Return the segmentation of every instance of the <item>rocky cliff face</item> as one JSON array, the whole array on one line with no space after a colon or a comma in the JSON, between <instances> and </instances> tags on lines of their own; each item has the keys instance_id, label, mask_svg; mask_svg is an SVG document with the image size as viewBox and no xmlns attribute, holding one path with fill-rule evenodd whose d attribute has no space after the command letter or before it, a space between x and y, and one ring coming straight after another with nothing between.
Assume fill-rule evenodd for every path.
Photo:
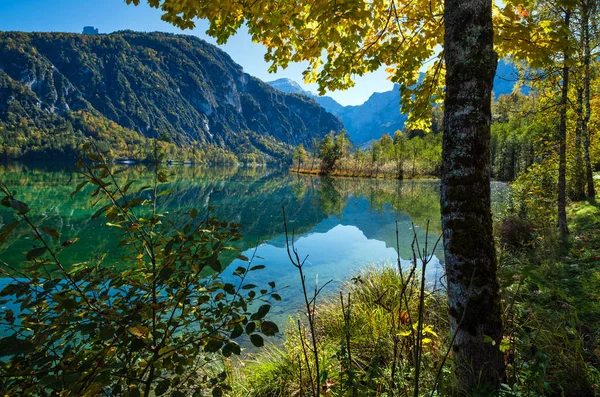
<instances>
[{"instance_id":1,"label":"rocky cliff face","mask_svg":"<svg viewBox=\"0 0 600 397\"><path fill-rule=\"evenodd\" d=\"M165 134L180 146L195 144L210 145L235 151L243 144L252 143L258 135L289 144L308 143L332 130L337 131L344 127L339 119L305 96L286 94L245 73L226 53L196 37L158 33L139 33L126 31L105 35L87 35L52 33L0 33L0 118L3 134L15 127L11 120L22 118L33 121L46 132L52 129L46 124L68 119L70 114L79 110L92 112L144 137L156 137Z\"/></svg>"},{"instance_id":2,"label":"rocky cliff face","mask_svg":"<svg viewBox=\"0 0 600 397\"><path fill-rule=\"evenodd\" d=\"M393 136L394 132L403 129L407 116L401 113L400 104L400 100L399 85L394 85L394 88L390 91L379 93L373 93L366 102L361 105L344 107L338 114L343 121L351 137L355 143L360 144L379 139L383 134L388 133Z\"/></svg>"},{"instance_id":3,"label":"rocky cliff face","mask_svg":"<svg viewBox=\"0 0 600 397\"><path fill-rule=\"evenodd\" d=\"M287 78L281 78L267 83L272 86L272 87L284 92L302 94L310 97L313 99L330 113L337 115L345 108L332 98L328 96L319 96L309 91L303 89L299 84L292 80Z\"/></svg>"},{"instance_id":4,"label":"rocky cliff face","mask_svg":"<svg viewBox=\"0 0 600 397\"><path fill-rule=\"evenodd\" d=\"M313 99L327 110L340 117L353 142L359 145L374 139L378 139L386 132L393 134L397 130L401 130L407 117L400 113L400 102L399 86L395 85L393 90L381 93L374 93L363 105L353 106L343 106L330 97L326 96L318 96L309 91L304 90L300 85L289 79L279 79L268 83L273 87L287 93L296 93L304 95Z\"/></svg>"},{"instance_id":5,"label":"rocky cliff face","mask_svg":"<svg viewBox=\"0 0 600 397\"><path fill-rule=\"evenodd\" d=\"M330 112L340 117L353 142L360 145L373 140L378 140L383 134L387 133L393 136L395 131L402 130L407 119L407 115L400 113L400 98L399 85L395 85L391 91L372 94L363 104L356 106L343 106L328 96L318 96L309 91L304 90L300 85L289 79L279 79L268 83L273 87L284 92L302 94L313 99ZM495 97L511 93L518 78L518 74L514 65L500 59L494 81L494 91Z\"/></svg>"}]
</instances>

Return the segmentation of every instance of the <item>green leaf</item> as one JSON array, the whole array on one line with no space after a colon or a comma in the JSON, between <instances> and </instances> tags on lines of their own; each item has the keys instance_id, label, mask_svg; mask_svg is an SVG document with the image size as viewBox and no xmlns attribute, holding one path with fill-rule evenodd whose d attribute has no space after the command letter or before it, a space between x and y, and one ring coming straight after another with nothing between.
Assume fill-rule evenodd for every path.
<instances>
[{"instance_id":1,"label":"green leaf","mask_svg":"<svg viewBox=\"0 0 600 397\"><path fill-rule=\"evenodd\" d=\"M163 268L162 268L159 273L159 278L162 280L167 280L174 274L174 270L172 267L168 266Z\"/></svg>"},{"instance_id":2,"label":"green leaf","mask_svg":"<svg viewBox=\"0 0 600 397\"><path fill-rule=\"evenodd\" d=\"M136 325L128 328L127 331L131 334L137 337L142 338L144 339L148 337L150 333L150 329L148 327L140 325Z\"/></svg>"},{"instance_id":3,"label":"green leaf","mask_svg":"<svg viewBox=\"0 0 600 397\"><path fill-rule=\"evenodd\" d=\"M230 341L224 346L222 350L222 354L226 357L228 357L232 355L232 354L239 355L241 354L241 350L240 346L236 343L232 341Z\"/></svg>"},{"instance_id":4,"label":"green leaf","mask_svg":"<svg viewBox=\"0 0 600 397\"><path fill-rule=\"evenodd\" d=\"M246 268L242 267L237 267L233 274L236 275L242 275L246 273Z\"/></svg>"},{"instance_id":5,"label":"green leaf","mask_svg":"<svg viewBox=\"0 0 600 397\"><path fill-rule=\"evenodd\" d=\"M140 390L136 387L138 386L133 386L135 387L130 388L128 393L127 396L130 397L141 397L141 395Z\"/></svg>"},{"instance_id":6,"label":"green leaf","mask_svg":"<svg viewBox=\"0 0 600 397\"><path fill-rule=\"evenodd\" d=\"M194 208L195 209L190 210L190 216L193 220L194 219L196 218L198 214L198 210Z\"/></svg>"},{"instance_id":7,"label":"green leaf","mask_svg":"<svg viewBox=\"0 0 600 397\"><path fill-rule=\"evenodd\" d=\"M33 260L38 257L45 253L46 249L46 247L40 247L38 248L32 249L31 251L27 252L26 256L27 260Z\"/></svg>"},{"instance_id":8,"label":"green leaf","mask_svg":"<svg viewBox=\"0 0 600 397\"><path fill-rule=\"evenodd\" d=\"M47 234L51 236L54 240L58 240L59 238L59 232L56 230L49 227L42 227L41 230L42 230Z\"/></svg>"},{"instance_id":9,"label":"green leaf","mask_svg":"<svg viewBox=\"0 0 600 397\"><path fill-rule=\"evenodd\" d=\"M172 190L171 189L167 189L162 191L157 195L157 198L162 196L167 195L172 193Z\"/></svg>"},{"instance_id":10,"label":"green leaf","mask_svg":"<svg viewBox=\"0 0 600 397\"><path fill-rule=\"evenodd\" d=\"M172 239L170 240L169 240L165 246L164 251L165 256L169 256L172 250L176 240Z\"/></svg>"},{"instance_id":11,"label":"green leaf","mask_svg":"<svg viewBox=\"0 0 600 397\"><path fill-rule=\"evenodd\" d=\"M110 203L109 205L106 205L101 208L94 213L91 218L93 219L97 219L99 217L111 207Z\"/></svg>"},{"instance_id":12,"label":"green leaf","mask_svg":"<svg viewBox=\"0 0 600 397\"><path fill-rule=\"evenodd\" d=\"M78 305L76 300L74 299L68 298L59 302L60 306L68 310L73 310L78 307L76 306Z\"/></svg>"},{"instance_id":13,"label":"green leaf","mask_svg":"<svg viewBox=\"0 0 600 397\"><path fill-rule=\"evenodd\" d=\"M263 265L257 265L252 267L251 266L250 271L260 270L265 269L265 266Z\"/></svg>"},{"instance_id":14,"label":"green leaf","mask_svg":"<svg viewBox=\"0 0 600 397\"><path fill-rule=\"evenodd\" d=\"M235 339L241 336L243 332L243 330L242 326L238 324L239 325L236 325L231 333L230 337L231 339Z\"/></svg>"},{"instance_id":15,"label":"green leaf","mask_svg":"<svg viewBox=\"0 0 600 397\"><path fill-rule=\"evenodd\" d=\"M264 340L260 335L256 334L251 334L250 336L250 340L253 345L257 347L260 347L264 346Z\"/></svg>"},{"instance_id":16,"label":"green leaf","mask_svg":"<svg viewBox=\"0 0 600 397\"><path fill-rule=\"evenodd\" d=\"M231 294L232 295L236 293L235 286L232 284L228 283L224 285L223 290L229 294Z\"/></svg>"},{"instance_id":17,"label":"green leaf","mask_svg":"<svg viewBox=\"0 0 600 397\"><path fill-rule=\"evenodd\" d=\"M0 242L5 242L8 237L16 228L19 225L20 221L16 220L6 225L1 229L0 234Z\"/></svg>"},{"instance_id":18,"label":"green leaf","mask_svg":"<svg viewBox=\"0 0 600 397\"><path fill-rule=\"evenodd\" d=\"M132 352L136 352L141 350L146 347L142 339L138 338L133 338L131 342L131 350Z\"/></svg>"},{"instance_id":19,"label":"green leaf","mask_svg":"<svg viewBox=\"0 0 600 397\"><path fill-rule=\"evenodd\" d=\"M144 199L139 197L137 197L128 201L125 205L126 208L132 208L143 203Z\"/></svg>"},{"instance_id":20,"label":"green leaf","mask_svg":"<svg viewBox=\"0 0 600 397\"><path fill-rule=\"evenodd\" d=\"M35 344L28 340L20 339L13 335L8 337L2 338L0 340L0 357L10 356L17 355L22 355L27 354L31 352L35 349Z\"/></svg>"},{"instance_id":21,"label":"green leaf","mask_svg":"<svg viewBox=\"0 0 600 397\"><path fill-rule=\"evenodd\" d=\"M281 301L282 299L280 295L275 293L274 292L271 296L277 301Z\"/></svg>"},{"instance_id":22,"label":"green leaf","mask_svg":"<svg viewBox=\"0 0 600 397\"><path fill-rule=\"evenodd\" d=\"M209 353L213 353L218 351L223 345L223 339L211 338L204 347L204 351Z\"/></svg>"},{"instance_id":23,"label":"green leaf","mask_svg":"<svg viewBox=\"0 0 600 397\"><path fill-rule=\"evenodd\" d=\"M17 215L24 215L29 212L29 208L27 204L18 200L14 199L10 199L10 205L16 212L17 210Z\"/></svg>"},{"instance_id":24,"label":"green leaf","mask_svg":"<svg viewBox=\"0 0 600 397\"><path fill-rule=\"evenodd\" d=\"M122 190L124 195L127 191L128 191L131 186L135 181L136 180L131 180L133 181L130 181L124 186Z\"/></svg>"},{"instance_id":25,"label":"green leaf","mask_svg":"<svg viewBox=\"0 0 600 397\"><path fill-rule=\"evenodd\" d=\"M155 389L155 394L158 396L162 395L167 392L170 386L170 380L171 379L167 378L160 381L159 381Z\"/></svg>"},{"instance_id":26,"label":"green leaf","mask_svg":"<svg viewBox=\"0 0 600 397\"><path fill-rule=\"evenodd\" d=\"M79 240L79 238L72 238L74 239L69 239L64 242L63 242L62 246L65 247L67 247L73 244Z\"/></svg>"},{"instance_id":27,"label":"green leaf","mask_svg":"<svg viewBox=\"0 0 600 397\"><path fill-rule=\"evenodd\" d=\"M252 320L259 320L265 317L268 313L270 311L271 305L267 304L260 306L256 313L254 313L251 317Z\"/></svg>"},{"instance_id":28,"label":"green leaf","mask_svg":"<svg viewBox=\"0 0 600 397\"><path fill-rule=\"evenodd\" d=\"M493 346L497 345L496 344L496 341L494 339L487 335L484 335L483 342L485 343L489 343Z\"/></svg>"},{"instance_id":29,"label":"green leaf","mask_svg":"<svg viewBox=\"0 0 600 397\"><path fill-rule=\"evenodd\" d=\"M218 259L218 252L216 252L207 259L207 263L211 268L212 269L217 272L221 271L221 264L219 260Z\"/></svg>"},{"instance_id":30,"label":"green leaf","mask_svg":"<svg viewBox=\"0 0 600 397\"><path fill-rule=\"evenodd\" d=\"M163 171L159 171L157 174L157 178L160 183L164 183L168 181L168 175L167 173Z\"/></svg>"},{"instance_id":31,"label":"green leaf","mask_svg":"<svg viewBox=\"0 0 600 397\"><path fill-rule=\"evenodd\" d=\"M106 341L106 340L110 340L114 335L114 330L112 326L108 325L107 325L100 330L100 334L99 335L101 340Z\"/></svg>"},{"instance_id":32,"label":"green leaf","mask_svg":"<svg viewBox=\"0 0 600 397\"><path fill-rule=\"evenodd\" d=\"M88 184L88 182L87 180L78 184L75 189L71 194L70 196L71 200L84 186Z\"/></svg>"},{"instance_id":33,"label":"green leaf","mask_svg":"<svg viewBox=\"0 0 600 397\"><path fill-rule=\"evenodd\" d=\"M246 333L249 334L253 333L255 331L256 327L256 323L254 322L249 322L246 326Z\"/></svg>"},{"instance_id":34,"label":"green leaf","mask_svg":"<svg viewBox=\"0 0 600 397\"><path fill-rule=\"evenodd\" d=\"M271 336L272 336L279 332L278 326L274 323L270 321L264 321L261 326L261 332L266 335Z\"/></svg>"}]
</instances>

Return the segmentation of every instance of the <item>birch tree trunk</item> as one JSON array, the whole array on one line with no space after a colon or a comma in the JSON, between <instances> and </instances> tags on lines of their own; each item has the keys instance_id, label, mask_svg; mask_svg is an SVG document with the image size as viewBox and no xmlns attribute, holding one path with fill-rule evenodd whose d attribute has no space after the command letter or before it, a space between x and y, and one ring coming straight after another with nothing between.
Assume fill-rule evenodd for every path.
<instances>
[{"instance_id":1,"label":"birch tree trunk","mask_svg":"<svg viewBox=\"0 0 600 397\"><path fill-rule=\"evenodd\" d=\"M445 33L446 89L444 123L441 205L451 331L455 338L452 348L454 372L459 392L470 394L477 389L498 387L505 378L505 367L499 347L503 333L495 251L494 246L490 200L490 149L491 93L498 58L493 49L492 6L491 0L445 0ZM497 343L491 344L486 337Z\"/></svg>"}]
</instances>

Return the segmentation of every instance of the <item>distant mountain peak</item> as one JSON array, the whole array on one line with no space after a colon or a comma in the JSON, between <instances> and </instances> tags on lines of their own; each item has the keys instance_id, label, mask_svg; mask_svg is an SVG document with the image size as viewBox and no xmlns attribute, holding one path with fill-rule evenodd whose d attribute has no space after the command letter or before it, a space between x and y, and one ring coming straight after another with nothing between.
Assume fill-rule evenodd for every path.
<instances>
[{"instance_id":1,"label":"distant mountain peak","mask_svg":"<svg viewBox=\"0 0 600 397\"><path fill-rule=\"evenodd\" d=\"M301 88L301 86L295 81L289 78L280 78L267 83L270 84L288 84L291 86L298 87L296 88Z\"/></svg>"},{"instance_id":2,"label":"distant mountain peak","mask_svg":"<svg viewBox=\"0 0 600 397\"><path fill-rule=\"evenodd\" d=\"M313 99L326 110L330 113L337 115L345 108L332 98L327 96L319 96L309 91L304 89L296 82L288 78L281 78L273 81L267 82L272 87L285 93L301 94Z\"/></svg>"},{"instance_id":3,"label":"distant mountain peak","mask_svg":"<svg viewBox=\"0 0 600 397\"><path fill-rule=\"evenodd\" d=\"M281 78L266 83L272 86L272 87L284 92L289 93L298 93L305 94L311 96L315 96L309 91L305 90L295 81L288 78Z\"/></svg>"}]
</instances>

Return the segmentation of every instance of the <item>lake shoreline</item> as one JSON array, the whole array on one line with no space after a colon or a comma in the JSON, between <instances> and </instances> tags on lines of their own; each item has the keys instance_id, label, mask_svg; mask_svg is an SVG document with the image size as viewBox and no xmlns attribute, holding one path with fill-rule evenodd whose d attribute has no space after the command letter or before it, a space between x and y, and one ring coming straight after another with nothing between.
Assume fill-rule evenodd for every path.
<instances>
[{"instance_id":1,"label":"lake shoreline","mask_svg":"<svg viewBox=\"0 0 600 397\"><path fill-rule=\"evenodd\" d=\"M439 180L440 176L430 175L418 175L414 177L404 178L399 178L395 175L386 173L376 173L360 172L337 170L330 172L323 172L319 169L311 169L299 168L289 167L289 173L294 174L301 175L328 176L352 178L377 179L396 180L402 181L403 180Z\"/></svg>"}]
</instances>

